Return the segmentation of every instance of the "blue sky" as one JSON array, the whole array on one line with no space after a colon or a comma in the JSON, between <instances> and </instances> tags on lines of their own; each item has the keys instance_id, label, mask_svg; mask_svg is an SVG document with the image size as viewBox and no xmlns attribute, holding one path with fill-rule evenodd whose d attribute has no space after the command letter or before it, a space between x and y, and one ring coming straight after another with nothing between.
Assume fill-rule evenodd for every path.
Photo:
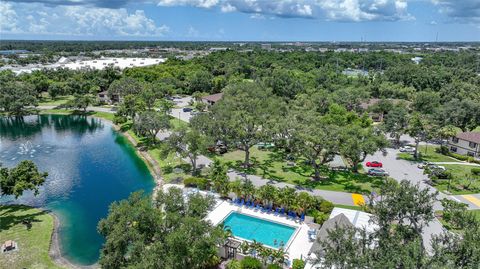
<instances>
[{"instance_id":1,"label":"blue sky","mask_svg":"<svg viewBox=\"0 0 480 269\"><path fill-rule=\"evenodd\" d=\"M438 41L480 41L480 0L232 0L13 0L0 0L0 39L54 39L89 40L195 40L228 41L414 41L435 41L438 32Z\"/></svg>"}]
</instances>

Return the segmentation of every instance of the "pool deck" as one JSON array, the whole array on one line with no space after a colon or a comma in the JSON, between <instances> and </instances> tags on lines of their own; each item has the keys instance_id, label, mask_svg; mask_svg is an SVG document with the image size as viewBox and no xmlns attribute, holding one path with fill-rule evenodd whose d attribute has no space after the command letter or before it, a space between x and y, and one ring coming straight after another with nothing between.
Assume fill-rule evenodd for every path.
<instances>
[{"instance_id":1,"label":"pool deck","mask_svg":"<svg viewBox=\"0 0 480 269\"><path fill-rule=\"evenodd\" d=\"M291 262L294 259L306 258L313 244L308 238L308 232L309 228L307 224L297 222L291 219L287 219L286 216L278 216L273 213L265 213L249 208L244 207L246 206L241 207L230 202L221 200L207 216L207 220L211 221L213 225L218 225L232 212L236 212L248 215L262 219L297 228L287 244L285 249L288 254L288 257Z\"/></svg>"}]
</instances>

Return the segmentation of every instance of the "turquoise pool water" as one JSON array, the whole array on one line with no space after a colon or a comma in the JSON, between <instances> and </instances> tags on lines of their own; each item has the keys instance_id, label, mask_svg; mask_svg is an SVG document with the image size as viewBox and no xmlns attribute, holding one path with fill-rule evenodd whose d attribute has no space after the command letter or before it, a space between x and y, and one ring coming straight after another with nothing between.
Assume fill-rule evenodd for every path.
<instances>
[{"instance_id":1,"label":"turquoise pool water","mask_svg":"<svg viewBox=\"0 0 480 269\"><path fill-rule=\"evenodd\" d=\"M234 236L243 239L251 241L255 240L265 245L275 248L279 248L281 243L286 246L291 237L295 233L295 228L266 220L242 214L233 211L223 222L225 227L231 230Z\"/></svg>"}]
</instances>

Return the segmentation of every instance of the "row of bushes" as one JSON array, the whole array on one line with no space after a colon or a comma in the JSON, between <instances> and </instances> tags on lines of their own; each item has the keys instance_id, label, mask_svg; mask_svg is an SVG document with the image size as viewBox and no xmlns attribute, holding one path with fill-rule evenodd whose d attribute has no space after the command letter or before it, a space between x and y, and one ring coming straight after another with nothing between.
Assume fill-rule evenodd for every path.
<instances>
[{"instance_id":1,"label":"row of bushes","mask_svg":"<svg viewBox=\"0 0 480 269\"><path fill-rule=\"evenodd\" d=\"M226 269L264 269L262 268L269 269L281 269L283 268L279 265L275 264L270 264L264 267L264 266L260 260L253 257L246 257L240 261L236 260L232 260L226 265ZM294 259L293 262L292 269L303 269L305 266L305 261L298 259Z\"/></svg>"},{"instance_id":2,"label":"row of bushes","mask_svg":"<svg viewBox=\"0 0 480 269\"><path fill-rule=\"evenodd\" d=\"M226 194L230 192L236 193L237 197L241 197L245 199L245 201L250 200L275 206L280 207L284 207L286 211L291 210L296 212L299 214L304 213L308 216L313 217L316 223L321 224L328 219L330 214L334 207L334 204L320 197L315 197L305 192L298 193L292 188L280 188L270 185L266 185L256 189L252 184L237 180L229 183L227 187ZM198 177L190 177L183 180L184 185L188 187L196 187L202 190L209 190L211 186L214 190L215 188L214 184L206 178ZM265 198L265 193L270 193L269 198ZM291 199L285 199L285 196L289 196Z\"/></svg>"},{"instance_id":3,"label":"row of bushes","mask_svg":"<svg viewBox=\"0 0 480 269\"><path fill-rule=\"evenodd\" d=\"M480 164L480 160L476 160L475 158L471 156L467 156L455 153L450 151L447 146L442 146L438 148L436 148L436 152L444 155L449 156L462 161L466 161L467 162Z\"/></svg>"}]
</instances>

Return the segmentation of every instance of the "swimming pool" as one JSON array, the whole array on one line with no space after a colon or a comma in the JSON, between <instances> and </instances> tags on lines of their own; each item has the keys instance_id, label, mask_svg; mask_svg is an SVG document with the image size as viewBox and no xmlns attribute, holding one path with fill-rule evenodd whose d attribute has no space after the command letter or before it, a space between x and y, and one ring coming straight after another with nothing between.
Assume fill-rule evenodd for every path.
<instances>
[{"instance_id":1,"label":"swimming pool","mask_svg":"<svg viewBox=\"0 0 480 269\"><path fill-rule=\"evenodd\" d=\"M223 222L225 227L226 228L230 229L235 237L251 241L255 240L265 245L275 248L279 248L281 245L286 246L296 229L296 228L278 223L254 217L236 212L232 212L227 216Z\"/></svg>"}]
</instances>

